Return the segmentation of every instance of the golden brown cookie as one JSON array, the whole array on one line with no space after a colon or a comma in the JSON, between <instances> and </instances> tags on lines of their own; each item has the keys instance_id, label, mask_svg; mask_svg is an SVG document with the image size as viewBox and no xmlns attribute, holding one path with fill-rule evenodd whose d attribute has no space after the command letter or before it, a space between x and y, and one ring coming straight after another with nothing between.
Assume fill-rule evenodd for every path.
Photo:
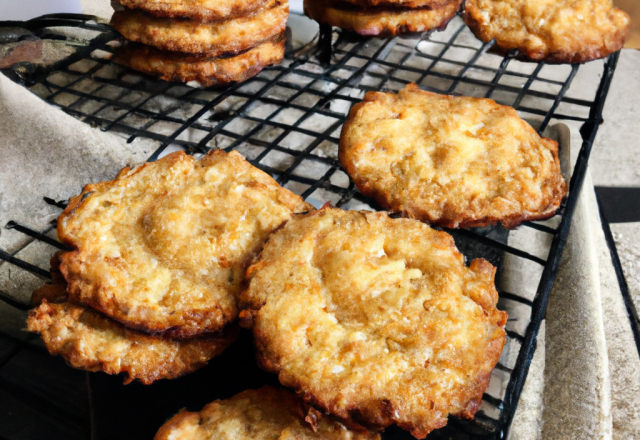
<instances>
[{"instance_id":1,"label":"golden brown cookie","mask_svg":"<svg viewBox=\"0 0 640 440\"><path fill-rule=\"evenodd\" d=\"M423 8L417 9L386 7L382 8L362 9L338 0L304 0L304 6L306 15L320 23L338 27L347 30L352 31L364 36L393 36L404 33L412 33L444 28L449 21L458 13L463 0L448 0L442 6L435 8Z\"/></svg>"},{"instance_id":2,"label":"golden brown cookie","mask_svg":"<svg viewBox=\"0 0 640 440\"><path fill-rule=\"evenodd\" d=\"M157 433L153 440L266 440L277 439L316 440L379 440L380 436L376 433L364 430L348 429L333 419L310 408L300 399L289 391L266 386L258 390L246 390L228 399L215 401L207 405L199 412L190 412L183 410L166 422Z\"/></svg>"},{"instance_id":3,"label":"golden brown cookie","mask_svg":"<svg viewBox=\"0 0 640 440\"><path fill-rule=\"evenodd\" d=\"M495 39L497 51L504 53L517 48L521 58L552 63L580 63L604 57L622 48L630 27L630 18L626 13L614 7L611 0L556 0L552 2L545 0L467 0L463 17L466 23L478 38L486 42Z\"/></svg>"},{"instance_id":4,"label":"golden brown cookie","mask_svg":"<svg viewBox=\"0 0 640 440\"><path fill-rule=\"evenodd\" d=\"M89 308L65 302L49 304L45 298L40 305L30 311L27 323L29 331L39 333L51 355L61 355L69 365L75 368L91 371L102 371L108 374L126 373L125 384L137 379L144 384L150 384L158 380L176 378L194 371L206 365L209 360L220 353L235 340L237 333L237 326L232 324L224 333L189 339L172 339L149 335L128 329Z\"/></svg>"},{"instance_id":5,"label":"golden brown cookie","mask_svg":"<svg viewBox=\"0 0 640 440\"><path fill-rule=\"evenodd\" d=\"M282 384L293 388L308 402L331 414L376 428L397 424L419 438L446 424L448 414L473 418L505 342L506 313L496 309L498 295L494 285L495 268L485 260L476 259L467 267L451 236L414 220L389 218L386 212L347 211L331 208L324 208L304 215L295 215L284 227L273 234L258 258L247 270L248 289L241 295L241 325L253 329L260 364L267 370L278 374Z\"/></svg>"},{"instance_id":6,"label":"golden brown cookie","mask_svg":"<svg viewBox=\"0 0 640 440\"><path fill-rule=\"evenodd\" d=\"M264 43L236 56L225 58L220 58L165 51L138 43L128 43L117 51L114 61L128 66L134 69L148 74L158 76L165 81L179 81L184 82L195 81L205 87L243 81L256 75L267 66L278 64L282 61L285 49L285 36L282 34L273 40Z\"/></svg>"},{"instance_id":7,"label":"golden brown cookie","mask_svg":"<svg viewBox=\"0 0 640 440\"><path fill-rule=\"evenodd\" d=\"M358 6L362 8L367 8L369 9L378 7L397 8L415 8L436 9L445 5L451 2L451 0L344 0L344 1Z\"/></svg>"},{"instance_id":8,"label":"golden brown cookie","mask_svg":"<svg viewBox=\"0 0 640 440\"><path fill-rule=\"evenodd\" d=\"M558 144L553 140L540 137L533 128L519 117L513 108L500 105L489 99L447 96L420 90L416 85L410 84L396 94L375 92L366 93L364 101L353 106L340 134L339 161L362 193L373 198L384 207L411 217L449 228L482 226L499 222L509 229L524 221L549 218L556 212L567 192L566 184L562 176L557 152Z\"/></svg>"},{"instance_id":9,"label":"golden brown cookie","mask_svg":"<svg viewBox=\"0 0 640 440\"><path fill-rule=\"evenodd\" d=\"M192 21L155 17L138 10L115 11L110 24L129 41L138 42L165 50L197 54L205 54L211 57L217 57L234 55L273 39L285 31L288 14L288 0L270 0L264 8L251 15L223 21L208 23L200 23Z\"/></svg>"},{"instance_id":10,"label":"golden brown cookie","mask_svg":"<svg viewBox=\"0 0 640 440\"><path fill-rule=\"evenodd\" d=\"M131 169L124 168L115 180L87 185L79 196L73 197L58 221L58 235L61 241L75 249L62 255L60 269L67 283L70 302L88 305L131 328L151 333L165 333L174 337L188 337L220 330L237 316L236 296L243 282L245 267L260 250L270 233L289 219L292 213L312 209L300 197L281 187L269 176L251 165L238 153L213 150L198 162L183 152L175 152L157 161Z\"/></svg>"},{"instance_id":11,"label":"golden brown cookie","mask_svg":"<svg viewBox=\"0 0 640 440\"><path fill-rule=\"evenodd\" d=\"M65 251L57 251L50 259L50 272L52 279L51 281L46 283L34 291L32 294L30 302L31 307L37 307L45 300L50 303L66 302L68 298L66 290L67 283L60 270L60 257Z\"/></svg>"},{"instance_id":12,"label":"golden brown cookie","mask_svg":"<svg viewBox=\"0 0 640 440\"><path fill-rule=\"evenodd\" d=\"M119 3L128 8L133 9L140 9L158 17L183 18L204 22L226 20L249 15L265 5L268 0L118 0Z\"/></svg>"},{"instance_id":13,"label":"golden brown cookie","mask_svg":"<svg viewBox=\"0 0 640 440\"><path fill-rule=\"evenodd\" d=\"M232 324L220 333L192 339L172 339L159 336L152 336L129 329L109 319L90 308L69 303L66 290L67 284L60 271L60 258L65 252L59 251L51 259L51 269L52 281L40 287L32 294L31 305L35 308L30 310L27 322L28 330L40 334L49 352L54 355L61 355L71 367L92 371L102 371L108 374L126 373L125 384L137 379L147 385L157 380L175 378L196 370L204 366L213 357L219 354L234 341L238 332L238 324Z\"/></svg>"}]
</instances>

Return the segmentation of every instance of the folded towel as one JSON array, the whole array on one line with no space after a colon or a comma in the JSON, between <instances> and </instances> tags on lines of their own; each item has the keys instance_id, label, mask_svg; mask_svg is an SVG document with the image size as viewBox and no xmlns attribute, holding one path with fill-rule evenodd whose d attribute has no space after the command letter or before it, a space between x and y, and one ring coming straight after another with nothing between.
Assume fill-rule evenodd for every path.
<instances>
[{"instance_id":1,"label":"folded towel","mask_svg":"<svg viewBox=\"0 0 640 440\"><path fill-rule=\"evenodd\" d=\"M600 280L594 226L591 221L588 200L589 190L593 191L590 179L587 178L574 213L571 230L564 252L557 278L551 294L546 317L546 349L543 422L542 439L610 439L612 434L609 370L600 287Z\"/></svg>"},{"instance_id":2,"label":"folded towel","mask_svg":"<svg viewBox=\"0 0 640 440\"><path fill-rule=\"evenodd\" d=\"M102 132L53 107L0 73L0 144L3 160L0 169L0 249L13 254L20 249L17 257L46 269L50 266L48 260L54 249L47 245L35 242L24 234L3 227L8 221L13 220L37 230L46 231L53 228L51 222L60 213L60 209L47 205L41 197L46 196L56 200L64 200L79 193L85 184L113 178L124 165L143 162L154 150L157 142L141 139L127 145L126 138ZM11 296L27 301L32 291L43 283L42 279L26 271L0 261L0 285L3 292ZM0 330L23 339L27 333L21 331L25 324L24 314L0 301Z\"/></svg>"}]
</instances>

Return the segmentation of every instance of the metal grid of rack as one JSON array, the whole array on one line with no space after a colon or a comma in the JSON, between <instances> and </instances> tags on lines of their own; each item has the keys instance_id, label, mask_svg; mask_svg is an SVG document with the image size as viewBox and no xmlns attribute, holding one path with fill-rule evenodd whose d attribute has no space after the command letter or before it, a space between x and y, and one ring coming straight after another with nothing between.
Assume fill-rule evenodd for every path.
<instances>
[{"instance_id":1,"label":"metal grid of rack","mask_svg":"<svg viewBox=\"0 0 640 440\"><path fill-rule=\"evenodd\" d=\"M516 329L507 325L509 356L503 356L492 377L503 386L488 390L474 422L451 418L448 426L431 434L428 438L506 438L536 345L536 340L568 232L606 97L618 58L617 53L593 66L602 75L597 89L572 91L571 86L582 66L555 66L517 61L514 53L504 57L491 54L492 42L483 44L474 38L458 17L443 32L389 39L364 39L323 26L316 41L295 50L289 50L284 62L245 82L224 88L208 89L157 80L112 63L109 59L118 36L112 29L85 16L55 14L26 22L0 22L0 26L29 29L31 38L62 40L74 45L75 53L48 67L21 62L2 72L50 103L88 124L135 139L144 138L157 142L149 161L181 148L198 157L213 148L239 151L253 164L274 176L279 183L318 205L328 202L346 209L379 209L375 202L361 195L341 168L336 157L340 129L352 104L360 101L367 90L397 90L412 82L429 91L489 98L513 107L541 133L555 120L582 124L580 132L583 140L570 184L571 192L555 219L549 222L527 222L522 226L552 237L546 257L509 245L508 231L498 227L451 231L460 250L468 257L483 257L500 267L505 253L543 268L535 298L515 292L500 292L501 301L510 301L528 308L531 320ZM12 221L6 226L51 246L51 251L65 248L51 236L51 228L36 231ZM35 266L0 248L0 259L43 278L49 277L47 268ZM91 35L82 45L64 32L64 28L81 29ZM14 307L26 309L26 305L0 290L0 299ZM66 205L42 196L45 203L62 208ZM388 438L400 438L401 434L391 432Z\"/></svg>"}]
</instances>

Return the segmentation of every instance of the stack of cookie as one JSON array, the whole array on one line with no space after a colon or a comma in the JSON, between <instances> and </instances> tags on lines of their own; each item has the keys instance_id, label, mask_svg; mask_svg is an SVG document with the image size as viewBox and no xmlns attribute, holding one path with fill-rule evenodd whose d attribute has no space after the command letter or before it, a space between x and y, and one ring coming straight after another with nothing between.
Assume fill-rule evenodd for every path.
<instances>
[{"instance_id":1,"label":"stack of cookie","mask_svg":"<svg viewBox=\"0 0 640 440\"><path fill-rule=\"evenodd\" d=\"M404 33L413 33L445 28L447 24L459 11L463 0L304 0L305 14L322 24L326 24L355 32L361 35L382 37L393 36Z\"/></svg>"},{"instance_id":2,"label":"stack of cookie","mask_svg":"<svg viewBox=\"0 0 640 440\"><path fill-rule=\"evenodd\" d=\"M255 75L267 66L281 62L284 54L286 24L288 16L288 0L260 0L256 1L236 0L118 0L124 8L114 13L110 24L128 40L115 57L115 61L139 71L155 75L169 81L195 81L204 86L221 85L245 80Z\"/></svg>"},{"instance_id":3,"label":"stack of cookie","mask_svg":"<svg viewBox=\"0 0 640 440\"><path fill-rule=\"evenodd\" d=\"M52 282L38 289L32 296L33 310L29 313L28 328L40 334L51 353L62 355L70 365L87 370L126 375L126 381L138 380L146 384L187 374L203 366L233 342L238 331L236 298L243 285L245 270L271 234L295 213L308 211L313 208L300 197L281 187L268 175L250 164L238 153L214 150L198 162L183 152L175 152L157 161L121 171L115 180L86 186L82 194L73 198L59 218L58 235L61 241L75 250L58 254L51 261Z\"/></svg>"}]
</instances>

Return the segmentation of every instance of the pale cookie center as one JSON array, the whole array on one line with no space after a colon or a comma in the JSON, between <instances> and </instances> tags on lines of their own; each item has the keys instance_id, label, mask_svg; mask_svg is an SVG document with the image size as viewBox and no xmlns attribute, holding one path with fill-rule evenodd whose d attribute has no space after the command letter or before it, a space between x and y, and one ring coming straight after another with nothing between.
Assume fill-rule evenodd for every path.
<instances>
[{"instance_id":1,"label":"pale cookie center","mask_svg":"<svg viewBox=\"0 0 640 440\"><path fill-rule=\"evenodd\" d=\"M246 249L253 244L256 226L246 211L232 209L237 202L237 195L232 192L230 197L212 197L199 188L189 191L163 197L148 210L140 221L148 248L172 269L185 271L197 275L206 276L208 271L217 268L227 268L242 263Z\"/></svg>"},{"instance_id":2,"label":"pale cookie center","mask_svg":"<svg viewBox=\"0 0 640 440\"><path fill-rule=\"evenodd\" d=\"M407 267L405 260L392 258L385 253L382 239L368 241L356 239L339 249L329 249L316 263L322 275L330 302L327 311L334 314L337 320L344 326L359 326L365 324L381 324L380 319L386 320L391 317L380 313L381 309L401 311L408 296L415 296L417 287L414 282L422 278L423 274L419 269Z\"/></svg>"}]
</instances>

